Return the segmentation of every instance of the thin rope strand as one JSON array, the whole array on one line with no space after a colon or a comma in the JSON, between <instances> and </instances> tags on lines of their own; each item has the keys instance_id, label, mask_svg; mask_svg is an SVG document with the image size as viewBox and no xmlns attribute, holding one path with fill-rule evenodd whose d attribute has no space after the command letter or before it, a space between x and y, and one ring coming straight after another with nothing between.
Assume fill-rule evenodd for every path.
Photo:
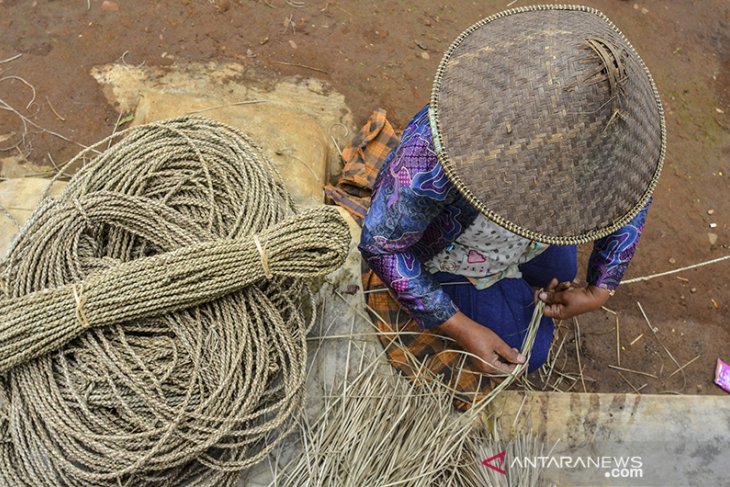
<instances>
[{"instance_id":1,"label":"thin rope strand","mask_svg":"<svg viewBox=\"0 0 730 487\"><path fill-rule=\"evenodd\" d=\"M684 267L668 271L651 275L624 280L621 281L621 284L627 284L645 281L652 279L669 275L701 267L720 262L725 260L730 259L730 254L725 256Z\"/></svg>"}]
</instances>

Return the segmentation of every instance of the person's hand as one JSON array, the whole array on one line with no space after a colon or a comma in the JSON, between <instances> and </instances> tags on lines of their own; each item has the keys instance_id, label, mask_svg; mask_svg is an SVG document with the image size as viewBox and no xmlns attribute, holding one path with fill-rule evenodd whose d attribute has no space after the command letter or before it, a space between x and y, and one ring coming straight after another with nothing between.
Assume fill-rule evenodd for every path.
<instances>
[{"instance_id":1,"label":"person's hand","mask_svg":"<svg viewBox=\"0 0 730 487\"><path fill-rule=\"evenodd\" d=\"M565 282L559 283L557 279L553 279L546 289L539 293L538 298L545 303L543 314L548 317L563 320L588 312L596 310L603 306L610 296L609 290L590 285L582 288L573 287L573 283Z\"/></svg>"},{"instance_id":2,"label":"person's hand","mask_svg":"<svg viewBox=\"0 0 730 487\"><path fill-rule=\"evenodd\" d=\"M510 374L517 365L525 362L525 358L517 349L512 348L490 329L472 320L462 313L458 311L454 316L438 327L438 330L453 338L465 350L479 358L473 358L472 362L477 371L488 374Z\"/></svg>"}]
</instances>

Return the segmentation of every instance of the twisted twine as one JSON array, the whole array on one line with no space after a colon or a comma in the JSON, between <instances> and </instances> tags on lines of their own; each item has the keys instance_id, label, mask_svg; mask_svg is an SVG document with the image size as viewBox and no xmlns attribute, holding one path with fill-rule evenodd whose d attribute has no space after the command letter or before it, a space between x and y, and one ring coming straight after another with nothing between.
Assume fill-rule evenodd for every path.
<instances>
[{"instance_id":1,"label":"twisted twine","mask_svg":"<svg viewBox=\"0 0 730 487\"><path fill-rule=\"evenodd\" d=\"M180 485L188 481L198 485L234 485L240 472L264 458L294 426L302 406L307 333L313 318L312 295L304 279L324 275L341 265L350 240L347 226L333 207L295 213L291 200L267 159L246 137L229 127L205 119L183 118L125 130L126 137L82 169L57 201L46 199L22 230L1 265L2 289L0 308L0 484L37 486Z\"/></svg>"}]
</instances>

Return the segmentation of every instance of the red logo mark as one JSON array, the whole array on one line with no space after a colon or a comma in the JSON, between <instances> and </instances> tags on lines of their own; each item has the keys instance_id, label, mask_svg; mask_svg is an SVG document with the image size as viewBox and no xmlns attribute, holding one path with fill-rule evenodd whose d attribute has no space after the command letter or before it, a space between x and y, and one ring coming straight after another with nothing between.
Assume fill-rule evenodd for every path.
<instances>
[{"instance_id":1,"label":"red logo mark","mask_svg":"<svg viewBox=\"0 0 730 487\"><path fill-rule=\"evenodd\" d=\"M496 471L501 474L506 475L507 471L501 468L504 464L505 459L506 451L503 451L487 459L482 462L483 465ZM498 460L498 466L491 463L496 460Z\"/></svg>"}]
</instances>

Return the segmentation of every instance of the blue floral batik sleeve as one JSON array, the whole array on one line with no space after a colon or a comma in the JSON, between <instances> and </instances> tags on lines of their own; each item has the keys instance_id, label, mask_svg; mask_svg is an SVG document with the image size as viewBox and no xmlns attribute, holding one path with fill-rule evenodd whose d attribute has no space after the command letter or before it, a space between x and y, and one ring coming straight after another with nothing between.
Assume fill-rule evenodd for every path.
<instances>
[{"instance_id":1,"label":"blue floral batik sleeve","mask_svg":"<svg viewBox=\"0 0 730 487\"><path fill-rule=\"evenodd\" d=\"M612 290L617 288L630 262L633 257L643 229L651 199L642 210L627 224L608 236L595 241L592 253L588 263L587 283Z\"/></svg>"},{"instance_id":2,"label":"blue floral batik sleeve","mask_svg":"<svg viewBox=\"0 0 730 487\"><path fill-rule=\"evenodd\" d=\"M368 265L394 293L399 302L408 310L414 320L424 328L431 328L441 324L457 312L457 308L432 276L423 266L416 248L430 225L441 215L448 213L447 205L453 201L455 190L447 178L433 151L426 108L418 114L405 130L401 142L384 163L375 185L372 202L364 221L360 249Z\"/></svg>"}]
</instances>

